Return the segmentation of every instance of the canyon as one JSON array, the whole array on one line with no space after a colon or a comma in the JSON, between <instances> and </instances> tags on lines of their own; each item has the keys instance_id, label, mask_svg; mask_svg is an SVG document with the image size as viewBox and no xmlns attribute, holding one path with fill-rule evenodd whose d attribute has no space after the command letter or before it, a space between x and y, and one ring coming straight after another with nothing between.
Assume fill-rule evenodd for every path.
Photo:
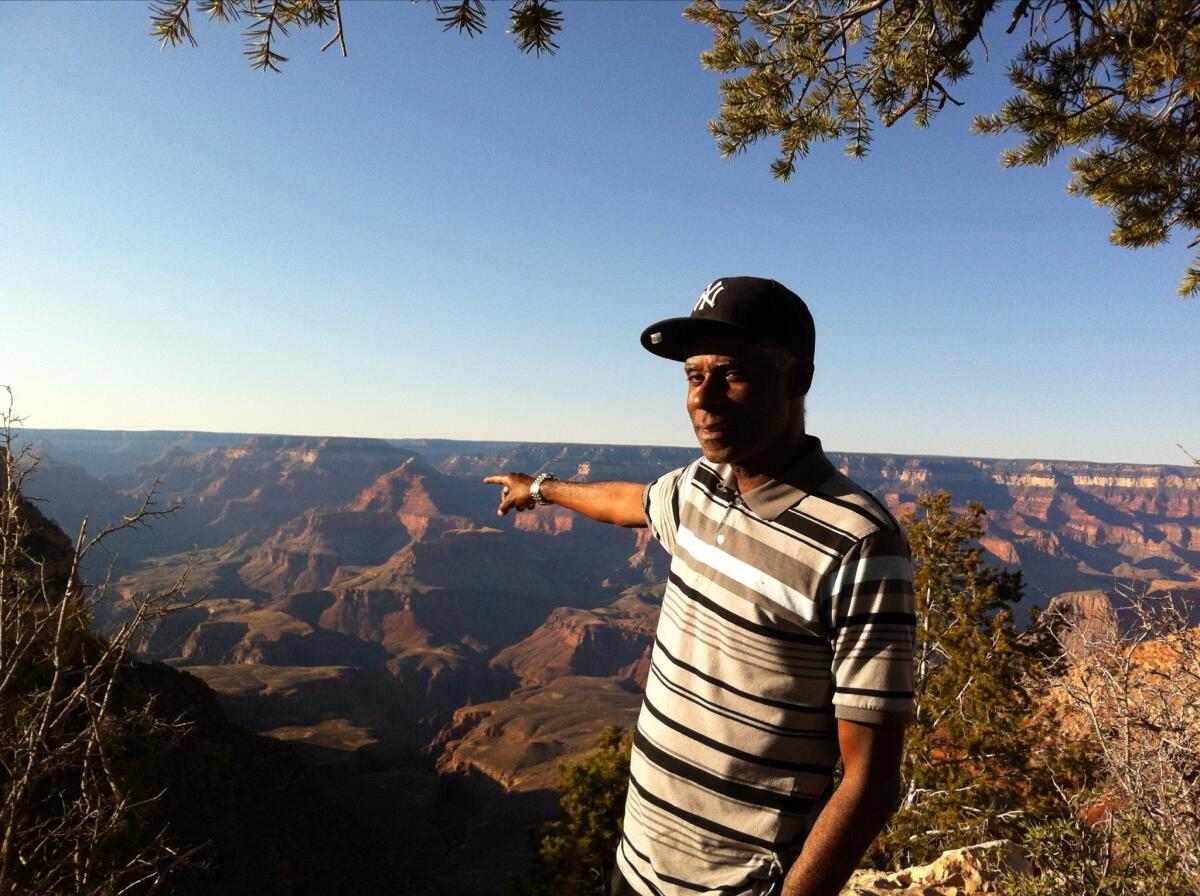
<instances>
[{"instance_id":1,"label":"canyon","mask_svg":"<svg viewBox=\"0 0 1200 896\"><path fill-rule=\"evenodd\" d=\"M480 890L522 864L526 826L552 814L559 763L586 754L605 725L634 723L640 701L668 558L645 531L606 527L553 507L498 519L496 490L482 476L512 468L578 480L623 479L646 482L695 458L691 448L302 437L207 433L111 433L64 430L21 430L42 458L26 490L68 534L122 517L151 495L156 508L180 507L142 530L118 533L103 566L86 570L91 580L111 579L106 599L94 611L100 629L120 624L135 603L182 581L186 607L156 620L140 634L139 654L193 674L209 686L232 721L285 743L327 779L331 796L404 849L411 849L413 829L428 855L456 856L451 891ZM977 500L988 510L980 548L987 563L1021 569L1026 590L1019 617L1055 602L1103 619L1107 592L1126 586L1179 595L1200 606L1200 467L829 453L832 463L872 492L898 517L912 511L921 495L945 488L958 506Z\"/></svg>"}]
</instances>

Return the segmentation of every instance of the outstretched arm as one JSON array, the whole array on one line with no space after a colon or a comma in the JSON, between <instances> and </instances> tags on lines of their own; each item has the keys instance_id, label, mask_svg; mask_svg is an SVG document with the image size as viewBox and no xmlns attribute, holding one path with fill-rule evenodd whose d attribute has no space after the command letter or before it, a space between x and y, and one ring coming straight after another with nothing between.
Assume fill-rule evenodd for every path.
<instances>
[{"instance_id":1,"label":"outstretched arm","mask_svg":"<svg viewBox=\"0 0 1200 896\"><path fill-rule=\"evenodd\" d=\"M619 481L577 482L550 480L542 483L540 493L550 503L562 506L602 522L628 527L646 527L646 520L642 502L643 484ZM534 478L526 474L513 472L486 477L483 482L502 486L498 515L503 516L510 510L529 510L535 506L529 490Z\"/></svg>"},{"instance_id":2,"label":"outstretched arm","mask_svg":"<svg viewBox=\"0 0 1200 896\"><path fill-rule=\"evenodd\" d=\"M785 877L782 896L836 896L891 813L899 788L899 774L904 734L903 726L869 726L838 719L838 738L843 761L843 779L815 822L801 853Z\"/></svg>"}]
</instances>

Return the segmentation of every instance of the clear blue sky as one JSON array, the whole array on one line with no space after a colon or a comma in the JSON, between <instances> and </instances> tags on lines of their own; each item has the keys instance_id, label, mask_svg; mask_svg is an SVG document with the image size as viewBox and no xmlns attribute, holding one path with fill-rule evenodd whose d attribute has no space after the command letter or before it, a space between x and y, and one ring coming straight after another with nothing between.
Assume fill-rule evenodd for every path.
<instances>
[{"instance_id":1,"label":"clear blue sky","mask_svg":"<svg viewBox=\"0 0 1200 896\"><path fill-rule=\"evenodd\" d=\"M428 5L346 3L349 58L316 51L326 35L302 34L287 42L282 76L249 71L237 28L193 20L200 46L158 52L143 3L0 3L0 383L10 383L30 426L691 444L679 367L642 352L636 336L652 320L686 313L702 287L716 276L747 273L776 277L807 298L818 325L817 375L809 405L809 428L835 450L1182 463L1177 441L1200 453L1200 307L1172 294L1189 254L1183 241L1134 253L1107 245L1108 213L1065 195L1065 159L1045 170L1000 171L997 158L1006 141L969 135L970 114L994 110L1006 92L1004 35L989 40L992 59L963 90L967 108L948 110L925 132L906 122L879 134L866 162L848 161L837 145L818 148L786 186L769 177L770 144L726 163L703 126L717 109L717 77L697 63L710 33L682 18L678 3L567 3L559 54L539 59L518 54L505 31L504 5L491 7L492 28L477 40L441 32Z\"/></svg>"}]
</instances>

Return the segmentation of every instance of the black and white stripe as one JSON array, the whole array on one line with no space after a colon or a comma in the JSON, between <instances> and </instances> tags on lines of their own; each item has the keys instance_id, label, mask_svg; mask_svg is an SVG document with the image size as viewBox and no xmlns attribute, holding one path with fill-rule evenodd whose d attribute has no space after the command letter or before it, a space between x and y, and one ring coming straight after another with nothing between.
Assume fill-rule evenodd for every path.
<instances>
[{"instance_id":1,"label":"black and white stripe","mask_svg":"<svg viewBox=\"0 0 1200 896\"><path fill-rule=\"evenodd\" d=\"M643 495L648 524L673 557L631 764L631 781L618 866L632 888L646 896L690 896L697 893L755 896L773 892L829 794L837 760L837 718L886 724L904 721L912 707L913 619L910 560L902 531L887 509L829 466L816 440L810 438L794 469L762 489L739 495L730 469L701 460L652 482Z\"/></svg>"}]
</instances>

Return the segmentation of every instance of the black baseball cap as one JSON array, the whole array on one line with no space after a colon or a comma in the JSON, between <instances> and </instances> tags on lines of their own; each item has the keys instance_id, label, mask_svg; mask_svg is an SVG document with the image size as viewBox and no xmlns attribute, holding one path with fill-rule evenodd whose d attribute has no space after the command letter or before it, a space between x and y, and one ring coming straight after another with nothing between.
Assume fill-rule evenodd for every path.
<instances>
[{"instance_id":1,"label":"black baseball cap","mask_svg":"<svg viewBox=\"0 0 1200 896\"><path fill-rule=\"evenodd\" d=\"M641 345L652 353L672 360L683 361L691 354L690 348L698 338L733 332L784 347L799 359L812 363L815 346L815 326L809 309L800 297L774 280L748 276L718 278L708 285L701 293L689 317L666 319L650 326L641 334Z\"/></svg>"}]
</instances>

